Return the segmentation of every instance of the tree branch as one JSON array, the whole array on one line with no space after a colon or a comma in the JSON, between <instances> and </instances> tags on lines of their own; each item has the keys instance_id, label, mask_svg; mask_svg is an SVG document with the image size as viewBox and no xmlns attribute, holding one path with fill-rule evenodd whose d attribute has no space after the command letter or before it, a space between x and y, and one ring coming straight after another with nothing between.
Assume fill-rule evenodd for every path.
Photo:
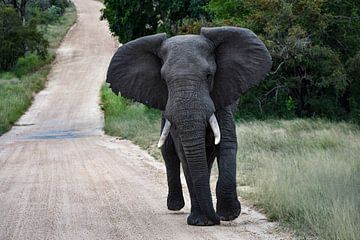
<instances>
[{"instance_id":1,"label":"tree branch","mask_svg":"<svg viewBox=\"0 0 360 240\"><path fill-rule=\"evenodd\" d=\"M269 74L271 75L275 75L279 70L281 67L285 62L286 61L284 61L280 63L277 68L274 72L270 72Z\"/></svg>"}]
</instances>

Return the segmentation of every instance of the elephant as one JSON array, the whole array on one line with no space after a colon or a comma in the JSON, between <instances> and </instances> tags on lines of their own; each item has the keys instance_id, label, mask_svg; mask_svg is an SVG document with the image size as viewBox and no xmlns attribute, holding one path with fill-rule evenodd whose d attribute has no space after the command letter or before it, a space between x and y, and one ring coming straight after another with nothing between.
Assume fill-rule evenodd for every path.
<instances>
[{"instance_id":1,"label":"elephant","mask_svg":"<svg viewBox=\"0 0 360 240\"><path fill-rule=\"evenodd\" d=\"M241 205L238 199L236 184L236 164L237 140L234 113L238 99L251 87L256 85L265 78L272 66L272 59L264 43L248 28L226 27L202 27L199 35L179 35L168 38L165 33L156 34L142 37L129 42L120 47L114 55L109 65L106 80L113 92L122 96L144 104L162 110L162 115L160 139L158 144L165 162L168 186L167 206L169 210L177 211L185 207L180 176L180 169L182 165L191 201L191 211L186 220L189 225L203 226L218 225L222 221L232 221L240 215ZM219 173L216 185L216 212L213 205L210 186L210 173L215 157L217 160Z\"/></svg>"}]
</instances>

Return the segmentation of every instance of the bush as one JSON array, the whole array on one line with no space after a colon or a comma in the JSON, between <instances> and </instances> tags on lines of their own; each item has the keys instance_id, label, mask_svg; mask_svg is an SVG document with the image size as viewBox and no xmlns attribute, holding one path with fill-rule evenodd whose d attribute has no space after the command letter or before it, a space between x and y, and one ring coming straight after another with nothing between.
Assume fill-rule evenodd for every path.
<instances>
[{"instance_id":1,"label":"bush","mask_svg":"<svg viewBox=\"0 0 360 240\"><path fill-rule=\"evenodd\" d=\"M41 59L38 55L34 54L29 54L27 55L19 58L14 68L14 72L16 75L16 76L20 77L26 74L33 72L37 70L46 63L50 61L50 59Z\"/></svg>"},{"instance_id":2,"label":"bush","mask_svg":"<svg viewBox=\"0 0 360 240\"><path fill-rule=\"evenodd\" d=\"M16 62L19 57L24 55L26 50L24 46L23 33L23 29L21 19L14 9L10 7L5 7L0 9L0 22L2 25L0 28L0 70L7 70L11 68Z\"/></svg>"},{"instance_id":3,"label":"bush","mask_svg":"<svg viewBox=\"0 0 360 240\"><path fill-rule=\"evenodd\" d=\"M153 1L146 0L146 1L135 0L131 1L104 0L105 7L102 11L102 18L108 20L110 29L114 35L118 36L121 43L124 43L142 36L164 31L170 35L177 34L184 18L199 19L207 19L208 16L203 7L207 4L208 0L190 0L184 1L176 0L172 1L164 0L156 1L156 5Z\"/></svg>"},{"instance_id":4,"label":"bush","mask_svg":"<svg viewBox=\"0 0 360 240\"><path fill-rule=\"evenodd\" d=\"M13 67L19 58L25 55L26 52L30 52L35 53L45 60L47 54L47 50L48 42L44 38L42 34L38 31L35 23L33 22L27 25L23 26L22 22L20 17L14 9L10 7L4 7L0 9L0 22L3 24L0 28L0 70L8 70Z\"/></svg>"},{"instance_id":5,"label":"bush","mask_svg":"<svg viewBox=\"0 0 360 240\"><path fill-rule=\"evenodd\" d=\"M356 0L342 1L332 1L326 0L306 1L278 0L274 1L254 0L211 0L205 9L213 16L212 22L216 25L232 25L251 28L262 39L268 48L273 58L273 71L264 82L250 91L241 98L239 110L243 115L250 115L261 118L272 117L289 117L293 116L304 117L324 117L332 119L347 119L355 116L360 102L360 74L358 68L360 61L355 55L360 49L360 2ZM287 107L289 98L293 100L291 109Z\"/></svg>"}]
</instances>

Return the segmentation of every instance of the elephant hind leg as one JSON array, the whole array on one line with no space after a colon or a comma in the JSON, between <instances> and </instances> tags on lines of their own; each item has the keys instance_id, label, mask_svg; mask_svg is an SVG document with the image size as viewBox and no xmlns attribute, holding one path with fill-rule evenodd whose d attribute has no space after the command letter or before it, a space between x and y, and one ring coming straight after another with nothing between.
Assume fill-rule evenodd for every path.
<instances>
[{"instance_id":1,"label":"elephant hind leg","mask_svg":"<svg viewBox=\"0 0 360 240\"><path fill-rule=\"evenodd\" d=\"M185 204L183 196L182 187L180 177L180 160L176 153L173 141L170 135L169 135L161 150L165 162L167 175L168 186L168 190L167 205L168 209L174 211L178 211L183 208Z\"/></svg>"}]
</instances>

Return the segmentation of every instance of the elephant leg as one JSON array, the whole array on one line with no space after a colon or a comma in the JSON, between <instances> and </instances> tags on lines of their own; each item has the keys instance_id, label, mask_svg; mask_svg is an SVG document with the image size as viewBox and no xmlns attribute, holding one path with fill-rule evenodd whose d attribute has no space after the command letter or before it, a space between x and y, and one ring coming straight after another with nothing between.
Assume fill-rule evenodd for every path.
<instances>
[{"instance_id":1,"label":"elephant leg","mask_svg":"<svg viewBox=\"0 0 360 240\"><path fill-rule=\"evenodd\" d=\"M174 143L172 137L169 135L161 149L162 155L165 162L166 169L167 175L168 189L167 206L169 210L177 211L183 208L185 204L183 196L182 187L180 177L180 160L176 153Z\"/></svg>"},{"instance_id":2,"label":"elephant leg","mask_svg":"<svg viewBox=\"0 0 360 240\"><path fill-rule=\"evenodd\" d=\"M217 183L216 190L217 202L216 211L222 221L227 221L232 220L238 217L241 211L241 206L237 196L236 183L236 161L237 145L236 128L231 107L232 106L227 107L216 112L216 116L219 124L221 135L221 139L220 143L217 147L217 157L219 172L219 177Z\"/></svg>"},{"instance_id":3,"label":"elephant leg","mask_svg":"<svg viewBox=\"0 0 360 240\"><path fill-rule=\"evenodd\" d=\"M188 188L191 200L191 212L187 219L187 223L190 225L203 226L208 226L215 225L215 223L206 217L203 213L201 209L195 194L193 183L187 163L183 163L182 165Z\"/></svg>"}]
</instances>

